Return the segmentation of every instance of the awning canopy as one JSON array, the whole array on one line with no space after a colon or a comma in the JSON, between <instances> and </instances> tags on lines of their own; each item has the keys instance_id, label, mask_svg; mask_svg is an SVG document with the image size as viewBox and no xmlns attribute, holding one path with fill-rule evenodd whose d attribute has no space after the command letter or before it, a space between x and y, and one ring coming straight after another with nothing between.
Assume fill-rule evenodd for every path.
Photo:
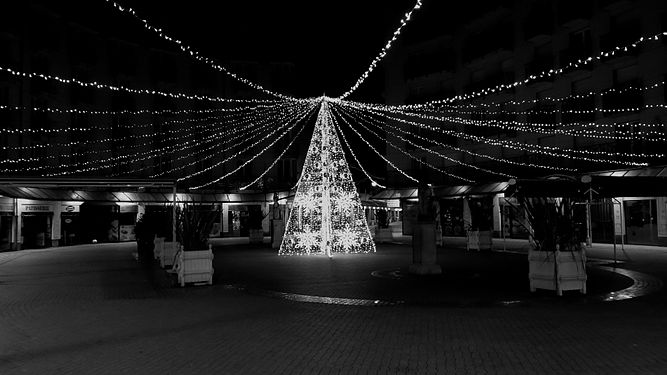
<instances>
[{"instance_id":1,"label":"awning canopy","mask_svg":"<svg viewBox=\"0 0 667 375\"><path fill-rule=\"evenodd\" d=\"M519 192L527 196L546 196L550 197L577 196L589 196L589 190L592 189L592 198L636 197L667 196L667 166L654 166L652 167L594 172L576 177L568 176L555 176L539 179L517 179L515 185L511 185L508 191L511 195Z\"/></svg>"},{"instance_id":2,"label":"awning canopy","mask_svg":"<svg viewBox=\"0 0 667 375\"><path fill-rule=\"evenodd\" d=\"M173 203L175 181L171 180L141 179L125 179L51 178L0 178L0 195L8 197L35 200L63 201L106 202L147 203ZM246 202L269 201L273 199L274 192L222 193L176 193L177 201L187 201L200 203L233 202ZM278 192L279 199L283 200L289 196L290 192Z\"/></svg>"},{"instance_id":3,"label":"awning canopy","mask_svg":"<svg viewBox=\"0 0 667 375\"><path fill-rule=\"evenodd\" d=\"M388 189L384 190L379 193L372 196L371 199L376 200L404 199L411 198L417 198L417 189L413 188L408 188L404 189Z\"/></svg>"},{"instance_id":4,"label":"awning canopy","mask_svg":"<svg viewBox=\"0 0 667 375\"><path fill-rule=\"evenodd\" d=\"M509 185L509 182L495 182L479 185L461 185L455 186L433 187L433 196L442 198L459 196L461 197L475 195L494 195L506 191ZM372 196L372 199L381 200L418 198L418 189L414 188L409 188L405 189L388 189Z\"/></svg>"}]
</instances>

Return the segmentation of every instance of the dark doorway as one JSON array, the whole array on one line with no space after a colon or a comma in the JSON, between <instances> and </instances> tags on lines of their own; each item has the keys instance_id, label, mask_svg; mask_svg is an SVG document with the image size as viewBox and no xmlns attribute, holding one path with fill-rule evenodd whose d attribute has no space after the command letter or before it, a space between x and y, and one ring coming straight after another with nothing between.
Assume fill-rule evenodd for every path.
<instances>
[{"instance_id":1,"label":"dark doorway","mask_svg":"<svg viewBox=\"0 0 667 375\"><path fill-rule=\"evenodd\" d=\"M657 207L655 199L646 199L644 200L624 201L624 208L627 242L629 244L642 244L653 245L658 243L657 232Z\"/></svg>"},{"instance_id":2,"label":"dark doorway","mask_svg":"<svg viewBox=\"0 0 667 375\"><path fill-rule=\"evenodd\" d=\"M0 251L7 251L11 249L11 243L12 221L13 217L11 213L0 213Z\"/></svg>"},{"instance_id":3,"label":"dark doorway","mask_svg":"<svg viewBox=\"0 0 667 375\"><path fill-rule=\"evenodd\" d=\"M37 213L25 214L22 214L22 227L21 231L23 239L23 248L27 249L44 248L50 246L51 242L51 213Z\"/></svg>"},{"instance_id":4,"label":"dark doorway","mask_svg":"<svg viewBox=\"0 0 667 375\"><path fill-rule=\"evenodd\" d=\"M113 203L96 203L86 202L80 205L80 226L83 240L82 243L103 242L117 242L119 238L119 206Z\"/></svg>"}]
</instances>

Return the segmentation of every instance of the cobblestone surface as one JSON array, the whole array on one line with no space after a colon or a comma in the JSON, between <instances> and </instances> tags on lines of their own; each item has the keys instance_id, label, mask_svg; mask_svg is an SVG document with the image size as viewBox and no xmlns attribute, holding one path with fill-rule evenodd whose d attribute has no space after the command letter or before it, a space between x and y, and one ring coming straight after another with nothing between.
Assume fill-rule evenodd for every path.
<instances>
[{"instance_id":1,"label":"cobblestone surface","mask_svg":"<svg viewBox=\"0 0 667 375\"><path fill-rule=\"evenodd\" d=\"M0 254L0 374L353 374L667 374L667 305L664 291L640 298L614 302L589 302L578 299L540 299L540 303L507 307L453 307L442 305L355 306L303 303L247 293L223 285L234 277L221 266L214 286L171 288L155 282L133 260L134 244L105 244ZM359 289L363 293L391 294L389 280L374 279L365 269L390 268L403 263L408 255L392 254L385 259L381 248L378 257L339 263L323 276L316 276L324 267L306 273L302 267L316 263L297 258L278 259L279 266L260 275L246 275L245 280L279 290L309 282L308 291L322 290L327 294ZM275 265L261 250L256 257L246 258L258 262L266 256L264 263L252 267ZM664 272L667 265L653 262L652 269ZM282 272L292 276L277 281L270 278ZM224 252L216 252L216 258L225 259ZM253 250L238 246L238 251Z\"/></svg>"}]
</instances>

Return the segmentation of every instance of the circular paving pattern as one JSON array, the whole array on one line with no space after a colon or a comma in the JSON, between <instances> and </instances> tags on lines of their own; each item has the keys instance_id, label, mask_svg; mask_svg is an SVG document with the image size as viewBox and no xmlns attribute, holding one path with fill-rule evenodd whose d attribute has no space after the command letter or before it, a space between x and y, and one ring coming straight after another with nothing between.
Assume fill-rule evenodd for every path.
<instances>
[{"instance_id":1,"label":"circular paving pattern","mask_svg":"<svg viewBox=\"0 0 667 375\"><path fill-rule=\"evenodd\" d=\"M660 279L644 273L607 265L605 262L592 261L587 264L588 267L620 275L631 280L633 285L620 290L585 296L586 300L593 300L605 302L618 301L644 296L656 292L662 288L663 284ZM251 294L283 299L297 302L355 306L392 306L410 304L403 300L390 300L336 297L311 295L276 291L253 287L232 284L224 287L240 290ZM372 276L377 278L399 280L411 277L399 269L390 269L378 270L371 272ZM528 301L527 299L497 299L492 301L487 301L484 305L507 306L519 305Z\"/></svg>"}]
</instances>

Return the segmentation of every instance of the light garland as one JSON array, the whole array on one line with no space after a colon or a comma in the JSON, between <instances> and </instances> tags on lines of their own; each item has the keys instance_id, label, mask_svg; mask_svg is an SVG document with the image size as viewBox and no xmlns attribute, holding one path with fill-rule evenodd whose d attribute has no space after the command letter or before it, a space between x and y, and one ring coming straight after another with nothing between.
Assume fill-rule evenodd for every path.
<instances>
[{"instance_id":1,"label":"light garland","mask_svg":"<svg viewBox=\"0 0 667 375\"><path fill-rule=\"evenodd\" d=\"M553 146L534 145L526 143L507 140L501 140L478 136L452 130L444 129L438 126L434 126L407 120L387 115L387 118L436 132L480 143L518 150L532 152L550 156L559 157L575 160L579 160L600 163L616 164L632 166L645 166L649 164L643 163L616 160L610 159L594 158L581 155L592 155L640 157L646 157L643 155L625 153L616 153L601 151L593 151L583 150L565 149ZM580 155L570 155L566 153L574 153Z\"/></svg>"},{"instance_id":2,"label":"light garland","mask_svg":"<svg viewBox=\"0 0 667 375\"><path fill-rule=\"evenodd\" d=\"M202 128L206 131L212 131L219 128L218 123L208 125L206 124L200 124L188 128L189 132L169 139L178 143L152 150L148 152L140 151L130 154L121 155L104 159L76 163L74 167L84 166L99 163L104 165L84 168L79 168L73 171L65 171L48 175L61 175L84 172L121 166L124 165L137 163L160 155L166 153L182 152L186 150L200 145L197 139L187 141L180 143L177 142L184 139L189 139L196 136L192 131ZM212 134L203 138L204 143L242 131L245 129L236 127L228 130ZM243 134L226 140L222 145L229 143L243 135ZM169 130L168 133L180 133L183 129ZM145 170L151 167L137 168L133 171ZM117 176L127 173L120 173L111 176ZM132 146L131 148L136 148L141 146ZM114 164L103 164L112 162ZM155 134L150 134L147 136L152 136Z\"/></svg>"},{"instance_id":3,"label":"light garland","mask_svg":"<svg viewBox=\"0 0 667 375\"><path fill-rule=\"evenodd\" d=\"M260 104L254 103L250 106L246 106L229 108L219 108L192 110L188 109L175 110L167 109L151 110L147 109L133 110L90 110L78 108L71 108L67 109L55 107L30 107L20 106L0 105L0 110L23 111L39 112L44 113L68 115L112 116L129 115L170 115L193 114L205 114L225 112L236 112L253 110L264 107L269 107L287 103L283 101L271 101L273 104Z\"/></svg>"},{"instance_id":4,"label":"light garland","mask_svg":"<svg viewBox=\"0 0 667 375\"><path fill-rule=\"evenodd\" d=\"M260 137L264 138L269 136L264 133L267 128L275 122L285 121L289 124L296 119L305 110L301 109L299 113L295 110L281 113L278 117L267 117L256 122L254 126L260 125L257 129L253 131L252 135L233 145L230 150L243 145L256 138ZM175 161L179 161L185 158L198 158L197 161L203 161L208 160L216 156L213 152L206 156L200 158L199 155L220 147L233 141L245 135L245 133L236 137L230 138L222 144L212 146L206 149L177 158ZM158 177L166 174L170 174L184 169L191 164L184 164L153 175L150 177ZM234 153L228 158L223 161L223 163L248 150L249 148L244 149L244 150Z\"/></svg>"},{"instance_id":5,"label":"light garland","mask_svg":"<svg viewBox=\"0 0 667 375\"><path fill-rule=\"evenodd\" d=\"M9 150L22 151L40 149L62 147L67 148L77 146L81 146L97 144L101 144L114 141L123 141L139 137L143 137L158 134L154 132L149 134L136 136L134 135L123 137L119 139L115 138L108 138L96 140L73 141L62 143L56 143L50 142L46 144L33 144L29 146L1 146L0 150ZM133 123L125 124L118 124L119 128L133 129L134 130L144 128L152 128L159 125L165 126L180 125L195 121L201 121L216 120L228 118L234 118L245 114L235 112L228 114L224 114L220 116L210 116L194 119L180 119L165 121L157 124L151 121L146 123L140 124ZM90 129L101 129L110 130L113 126L94 127ZM279 109L287 105L281 105L265 107L271 109ZM261 113L265 111L259 107Z\"/></svg>"},{"instance_id":6,"label":"light garland","mask_svg":"<svg viewBox=\"0 0 667 375\"><path fill-rule=\"evenodd\" d=\"M312 138L308 150L283 239L279 251L279 255L324 255L332 257L334 253L367 253L376 251L365 217L363 208L333 124L328 98L322 98Z\"/></svg>"},{"instance_id":7,"label":"light garland","mask_svg":"<svg viewBox=\"0 0 667 375\"><path fill-rule=\"evenodd\" d=\"M175 152L182 152L188 149L208 144L222 138L224 142L215 144L203 150L193 152L180 156L171 162L178 162L182 160L196 158L200 162L208 160L218 155L218 154L209 151L222 148L227 145L232 144L225 150L232 150L238 147L242 146L256 138L266 134L265 130L275 121L279 121L287 117L294 118L293 111L289 111L280 113L279 117L266 117L258 120L253 118L247 119L244 123L255 121L248 126L238 126L223 133L210 135L204 138L202 142L197 143L180 148ZM180 166L171 168L165 171L151 175L151 178L159 177L167 174L171 174L184 169L192 165L188 163ZM121 173L113 176L139 172L144 170L160 166L169 161L164 161L155 166L148 166L140 167ZM221 162L223 163L248 150L251 146L243 150L235 153ZM252 134L249 138L245 135L252 130ZM206 156L200 158L200 155L204 153L210 153ZM235 143L239 138L243 139L239 142Z\"/></svg>"},{"instance_id":8,"label":"light garland","mask_svg":"<svg viewBox=\"0 0 667 375\"><path fill-rule=\"evenodd\" d=\"M337 121L333 115L332 118L332 122L338 133L342 139L346 147L361 170L371 183L381 188L387 189L387 187L375 181L365 169L357 157L352 148L348 142L342 130L339 126Z\"/></svg>"},{"instance_id":9,"label":"light garland","mask_svg":"<svg viewBox=\"0 0 667 375\"><path fill-rule=\"evenodd\" d=\"M656 41L665 36L667 36L667 32L663 32L647 37L641 37L637 40L624 46L617 46L611 50L601 52L597 55L571 62L561 68L545 70L537 74L532 74L522 80L518 80L509 84L500 84L493 87L484 89L467 94L459 95L444 99L431 101L421 104L411 105L412 109L431 105L438 103L448 103L475 98L499 92L516 87L521 85L525 85L535 80L549 77L560 74L569 69L576 69L594 62L599 61L606 57L613 56L619 52L627 52L629 49L634 48L643 43L652 40Z\"/></svg>"},{"instance_id":10,"label":"light garland","mask_svg":"<svg viewBox=\"0 0 667 375\"><path fill-rule=\"evenodd\" d=\"M239 170L244 167L265 152L286 135L294 128L299 121L306 117L307 113L305 113L293 123L295 124L291 126L280 135L272 142L268 145L262 150L240 165L235 169L229 172L218 178L201 185L190 187L193 189L200 189L218 182L228 177ZM199 171L189 175L177 179L177 181L180 181L191 178L197 175L212 169L222 164L222 161L211 166ZM267 136L254 143L246 149L246 150L258 144L263 140L269 138ZM276 129L277 130L283 127ZM274 130L272 133L276 131Z\"/></svg>"},{"instance_id":11,"label":"light garland","mask_svg":"<svg viewBox=\"0 0 667 375\"><path fill-rule=\"evenodd\" d=\"M64 78L47 74L29 72L29 73L22 72L18 70L0 66L0 70L15 76L29 79L38 78L47 81L55 81L62 84L72 84L84 87L106 90L116 92L122 91L133 94L156 95L176 99L181 99L206 101L226 103L234 103L238 100L204 95L199 95L180 93L174 93L150 89L136 89L130 88L120 85L112 85L95 82L82 81L75 78ZM250 99L242 100L243 103L256 103L260 104L265 101Z\"/></svg>"},{"instance_id":12,"label":"light garland","mask_svg":"<svg viewBox=\"0 0 667 375\"><path fill-rule=\"evenodd\" d=\"M108 149L96 149L83 152L79 152L74 155L68 154L51 155L41 158L36 158L42 165L34 167L24 167L20 169L2 169L1 172L13 172L34 171L64 168L80 166L83 163L69 164L62 164L58 166L48 165L42 164L50 159L67 158L85 156L95 154L101 154L111 152L112 150ZM199 119L193 119L175 120L163 122L162 125L180 125L194 122L197 125L188 127L189 130L204 128L212 128L204 130L210 130L217 127L222 123L204 124L201 122L212 120L219 120L222 116L210 116ZM109 138L98 140L92 140L76 142L77 145L94 144L103 144L111 142L120 142L145 138L155 137L158 133L153 132L147 134L131 135L119 138ZM101 162L106 162L115 160L119 160L120 156L115 158L84 162L86 165ZM146 142L124 147L126 149L131 149L146 146L151 142ZM181 133L183 129L175 129L165 131L165 135ZM52 147L59 146L63 144L57 144L53 145L47 145ZM184 138L177 136L176 140ZM136 127L144 127L145 125L140 125ZM73 142L65 145L70 146ZM150 123L146 125L154 125Z\"/></svg>"},{"instance_id":13,"label":"light garland","mask_svg":"<svg viewBox=\"0 0 667 375\"><path fill-rule=\"evenodd\" d=\"M474 183L474 181L470 179L448 172L426 161L421 160L417 157L397 146L391 142L386 141L387 145L397 150L406 156L421 163L430 168L450 177L464 181L468 183ZM498 172L495 172L461 162L434 151L415 144L419 148L436 155L444 159L482 171L494 174L496 174L511 178L513 176ZM376 136L377 138L382 139L382 136L378 134L364 125L360 123L358 124L367 131ZM354 127L346 120L341 116L344 121L350 128L354 130ZM358 136L363 137L355 130Z\"/></svg>"},{"instance_id":14,"label":"light garland","mask_svg":"<svg viewBox=\"0 0 667 375\"><path fill-rule=\"evenodd\" d=\"M471 125L481 127L492 127L507 130L514 130L534 133L603 139L622 140L628 140L639 139L651 142L663 142L667 141L664 131L624 130L615 129L617 127L647 127L651 128L664 127L660 124L630 123L632 122L607 124L594 122L586 123L535 123L512 120L513 121L491 119L487 120L475 120L449 116L443 117L410 114L408 115L419 117L465 125ZM578 127L577 126L596 128L592 130L584 129L576 129L572 130L562 129L553 129L553 127ZM597 128L613 128L613 132L620 135L609 135L609 133L598 131Z\"/></svg>"},{"instance_id":15,"label":"light garland","mask_svg":"<svg viewBox=\"0 0 667 375\"><path fill-rule=\"evenodd\" d=\"M234 142L236 140L244 137L251 131L256 135L261 134L268 126L274 118L268 117L258 120L253 117L249 117L235 124L234 128L228 129L224 132L212 134L202 138L200 142L185 146L178 149L172 149L169 154L182 153L192 148L204 146L223 138L225 141L221 143L216 143L202 150L187 153L178 157L173 160L165 160L152 165L140 167L110 175L113 177L132 174L149 169L154 169L162 166L167 163L176 163L182 160L195 158L199 162L207 160L216 156L216 153L211 153L204 157L198 157L200 155L222 147ZM149 178L155 178L181 170L192 164L183 164L183 165L150 175ZM239 143L233 144L228 148L232 149L243 144L248 139L245 139Z\"/></svg>"},{"instance_id":16,"label":"light garland","mask_svg":"<svg viewBox=\"0 0 667 375\"><path fill-rule=\"evenodd\" d=\"M497 120L493 119L485 120L475 120L449 116L445 117L441 117L410 112L392 108L389 112L420 118L424 120L449 121L450 122L465 125L471 125L485 127L495 127L507 130L516 130L528 132L547 134L555 134L593 138L621 140L636 139L640 139L652 142L666 141L663 131L625 130L620 130L616 127L633 127L662 128L664 124L657 124L637 123L629 122L608 124L591 122L587 123L533 123L529 122ZM614 133L622 135L609 135L607 133L596 130L574 130L552 129L555 127L578 127L576 126L596 128L612 128ZM369 108L369 107L357 104L357 108Z\"/></svg>"},{"instance_id":17,"label":"light garland","mask_svg":"<svg viewBox=\"0 0 667 375\"><path fill-rule=\"evenodd\" d=\"M527 104L535 104L542 101L557 102L561 102L588 98L592 96L599 95L603 97L610 94L621 94L632 91L645 91L657 88L665 85L665 81L661 81L654 84L639 87L633 86L622 88L610 88L597 92L591 91L579 94L572 94L560 97L552 97L548 96L540 98L519 100L504 100L498 101L490 100L486 102L459 104L447 104L434 102L430 102L419 104L411 104L391 106L382 104L366 103L359 103L365 106L372 106L384 110L395 110L393 109L411 110L435 108L441 108L456 109L465 108L469 109L482 107L487 108L512 105L517 106L521 106ZM664 108L666 105L645 105L645 108Z\"/></svg>"},{"instance_id":18,"label":"light garland","mask_svg":"<svg viewBox=\"0 0 667 375\"><path fill-rule=\"evenodd\" d=\"M299 136L305 127L305 123L299 130L289 143L285 148L263 172L255 179L249 183L241 187L239 190L245 190L257 182L277 164L277 163L291 147L294 142Z\"/></svg>"},{"instance_id":19,"label":"light garland","mask_svg":"<svg viewBox=\"0 0 667 375\"><path fill-rule=\"evenodd\" d=\"M364 138L361 135L354 127L350 127L355 133L372 151L393 168L401 174L410 180L419 184L419 180L411 176L404 171L399 168L393 163L389 160L376 149Z\"/></svg>"},{"instance_id":20,"label":"light garland","mask_svg":"<svg viewBox=\"0 0 667 375\"><path fill-rule=\"evenodd\" d=\"M418 0L410 11L406 13L400 22L400 26L395 30L392 37L383 47L380 52L372 61L370 65L366 70L349 90L336 99L345 99L355 91L366 79L375 68L378 63L383 59L391 47L393 42L397 39L400 34L402 29L410 20L413 13L414 12L422 7L422 0Z\"/></svg>"},{"instance_id":21,"label":"light garland","mask_svg":"<svg viewBox=\"0 0 667 375\"><path fill-rule=\"evenodd\" d=\"M375 120L376 122L372 123L369 115L364 112L360 111L354 107L348 106L357 113L360 118L367 123L381 129L385 126L405 134L407 134L438 146L467 154L472 156L479 157L502 163L525 167L545 169L555 171L561 171L576 172L578 169L564 167L543 165L539 164L518 162L496 157L490 155L477 153L472 151L443 143L433 139L421 136L391 125L387 123L381 124L379 120ZM409 143L413 144L414 143L398 135L394 132L390 131L390 133ZM377 115L379 113L374 112L372 112ZM514 176L505 176L509 178Z\"/></svg>"},{"instance_id":22,"label":"light garland","mask_svg":"<svg viewBox=\"0 0 667 375\"><path fill-rule=\"evenodd\" d=\"M459 115L526 115L549 114L586 114L607 113L616 113L639 112L643 109L662 109L667 108L667 105L657 104L649 104L639 107L617 108L596 108L588 110L564 110L560 109L544 110L525 110L521 111L503 110L487 110L471 111L456 109L439 110L438 113L453 113ZM413 112L404 111L407 114L413 114Z\"/></svg>"},{"instance_id":23,"label":"light garland","mask_svg":"<svg viewBox=\"0 0 667 375\"><path fill-rule=\"evenodd\" d=\"M292 97L271 91L232 72L223 66L216 63L210 58L202 56L199 52L181 41L167 35L162 29L152 26L147 20L142 18L130 7L124 7L112 0L104 0L112 5L116 9L121 12L132 16L143 24L144 28L155 33L162 39L177 45L180 50L195 59L208 65L214 69L224 73L236 80L266 94L288 100L295 100Z\"/></svg>"}]
</instances>

